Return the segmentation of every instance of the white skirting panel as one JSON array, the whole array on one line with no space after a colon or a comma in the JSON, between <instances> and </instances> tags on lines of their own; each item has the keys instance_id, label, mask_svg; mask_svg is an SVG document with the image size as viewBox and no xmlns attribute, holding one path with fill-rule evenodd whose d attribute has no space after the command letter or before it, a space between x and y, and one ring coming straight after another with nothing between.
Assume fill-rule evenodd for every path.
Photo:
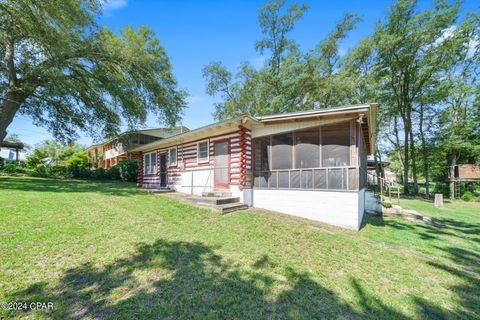
<instances>
[{"instance_id":1,"label":"white skirting panel","mask_svg":"<svg viewBox=\"0 0 480 320\"><path fill-rule=\"evenodd\" d=\"M201 195L203 191L204 192L212 190L213 186L213 169L203 169L199 170L188 170L180 172L181 176L179 184L174 186L177 191L189 194Z\"/></svg>"},{"instance_id":2,"label":"white skirting panel","mask_svg":"<svg viewBox=\"0 0 480 320\"><path fill-rule=\"evenodd\" d=\"M364 199L363 192L339 192L319 191L297 190L271 190L253 189L253 206L301 217L326 223L345 228L356 230L360 228L363 216Z\"/></svg>"}]
</instances>

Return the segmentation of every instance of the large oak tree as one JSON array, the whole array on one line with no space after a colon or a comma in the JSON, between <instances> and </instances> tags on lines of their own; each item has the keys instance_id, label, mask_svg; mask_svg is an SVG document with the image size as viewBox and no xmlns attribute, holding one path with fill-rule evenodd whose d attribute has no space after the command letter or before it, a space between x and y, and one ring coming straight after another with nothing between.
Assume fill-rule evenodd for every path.
<instances>
[{"instance_id":1,"label":"large oak tree","mask_svg":"<svg viewBox=\"0 0 480 320\"><path fill-rule=\"evenodd\" d=\"M158 116L160 120L172 125L178 120L185 105L185 93L178 89L167 54L154 33L144 26L135 30L127 26L118 35L104 27L100 27L96 21L102 11L102 2L95 0L6 0L0 2L0 116L0 142L5 138L7 129L17 113L21 113L31 118L35 124L47 127L57 138L65 140L75 137L78 130L86 130L97 136L109 136L117 133L122 123L132 128L144 123L149 111Z\"/></svg>"}]
</instances>

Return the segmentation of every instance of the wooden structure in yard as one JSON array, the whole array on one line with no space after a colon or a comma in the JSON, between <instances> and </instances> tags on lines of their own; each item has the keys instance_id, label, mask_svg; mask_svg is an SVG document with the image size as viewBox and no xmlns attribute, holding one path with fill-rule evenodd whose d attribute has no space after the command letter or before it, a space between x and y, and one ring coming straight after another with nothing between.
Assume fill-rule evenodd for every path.
<instances>
[{"instance_id":1,"label":"wooden structure in yard","mask_svg":"<svg viewBox=\"0 0 480 320\"><path fill-rule=\"evenodd\" d=\"M450 166L449 176L451 193L451 196L456 197L460 197L460 182L480 182L480 165L468 164L458 164L460 165Z\"/></svg>"}]
</instances>

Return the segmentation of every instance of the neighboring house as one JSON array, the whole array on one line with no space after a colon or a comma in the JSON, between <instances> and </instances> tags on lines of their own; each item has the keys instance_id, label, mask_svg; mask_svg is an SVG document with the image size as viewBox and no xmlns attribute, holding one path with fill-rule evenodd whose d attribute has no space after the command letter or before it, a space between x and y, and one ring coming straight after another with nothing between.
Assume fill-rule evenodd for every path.
<instances>
[{"instance_id":1,"label":"neighboring house","mask_svg":"<svg viewBox=\"0 0 480 320\"><path fill-rule=\"evenodd\" d=\"M379 170L379 171L383 171L383 174L385 179L388 183L393 184L397 182L396 180L397 180L395 172L391 171L389 167L390 166L390 162L384 161L381 164L377 163ZM367 160L368 182L369 183L373 185L377 185L378 181L377 180L377 171L375 167L375 161L371 159Z\"/></svg>"},{"instance_id":2,"label":"neighboring house","mask_svg":"<svg viewBox=\"0 0 480 320\"><path fill-rule=\"evenodd\" d=\"M20 142L4 141L0 143L0 158L3 158L5 162L11 162L15 161L21 164L25 162L27 156L27 152L23 151L24 147L24 144Z\"/></svg>"},{"instance_id":3,"label":"neighboring house","mask_svg":"<svg viewBox=\"0 0 480 320\"><path fill-rule=\"evenodd\" d=\"M130 150L139 146L151 143L171 136L176 135L189 131L188 128L181 126L182 127L148 129L126 132L120 135L116 138L105 142L101 144L93 145L86 150L89 162L96 164L97 167L107 169L117 164L120 160L131 159L131 155Z\"/></svg>"},{"instance_id":4,"label":"neighboring house","mask_svg":"<svg viewBox=\"0 0 480 320\"><path fill-rule=\"evenodd\" d=\"M180 192L198 195L210 190L229 190L233 196L240 197L242 202L251 206L272 210L352 229L359 229L363 218L367 177L367 154L374 153L377 104L366 104L257 117L246 115L216 123L130 149L132 155L141 159L139 183L142 188L170 188Z\"/></svg>"}]
</instances>

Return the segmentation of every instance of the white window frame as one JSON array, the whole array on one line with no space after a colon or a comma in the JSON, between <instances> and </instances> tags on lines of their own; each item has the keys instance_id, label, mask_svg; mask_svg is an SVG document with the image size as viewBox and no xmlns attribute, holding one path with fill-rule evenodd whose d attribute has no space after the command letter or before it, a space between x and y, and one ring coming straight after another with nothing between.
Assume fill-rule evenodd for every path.
<instances>
[{"instance_id":1,"label":"white window frame","mask_svg":"<svg viewBox=\"0 0 480 320\"><path fill-rule=\"evenodd\" d=\"M143 163L143 169L144 175L151 175L156 173L157 163L157 158L156 160L157 155L157 151L153 151L153 152L146 153L144 154ZM151 168L151 159L153 153L155 157L155 167L153 168ZM149 170L147 171L147 162L148 164L148 166ZM148 155L148 163L146 160L146 159Z\"/></svg>"},{"instance_id":2,"label":"white window frame","mask_svg":"<svg viewBox=\"0 0 480 320\"><path fill-rule=\"evenodd\" d=\"M209 151L210 149L209 140L205 140L203 141L199 141L197 144L197 163L205 163L209 162ZM207 157L205 158L200 158L200 144L203 144L201 143L206 143L207 145Z\"/></svg>"},{"instance_id":3,"label":"white window frame","mask_svg":"<svg viewBox=\"0 0 480 320\"><path fill-rule=\"evenodd\" d=\"M177 165L178 157L178 150L176 146L175 147L169 148L168 151L168 160L169 166L175 166ZM169 152L174 149L175 151L175 160L173 163L171 157L171 153Z\"/></svg>"}]
</instances>

